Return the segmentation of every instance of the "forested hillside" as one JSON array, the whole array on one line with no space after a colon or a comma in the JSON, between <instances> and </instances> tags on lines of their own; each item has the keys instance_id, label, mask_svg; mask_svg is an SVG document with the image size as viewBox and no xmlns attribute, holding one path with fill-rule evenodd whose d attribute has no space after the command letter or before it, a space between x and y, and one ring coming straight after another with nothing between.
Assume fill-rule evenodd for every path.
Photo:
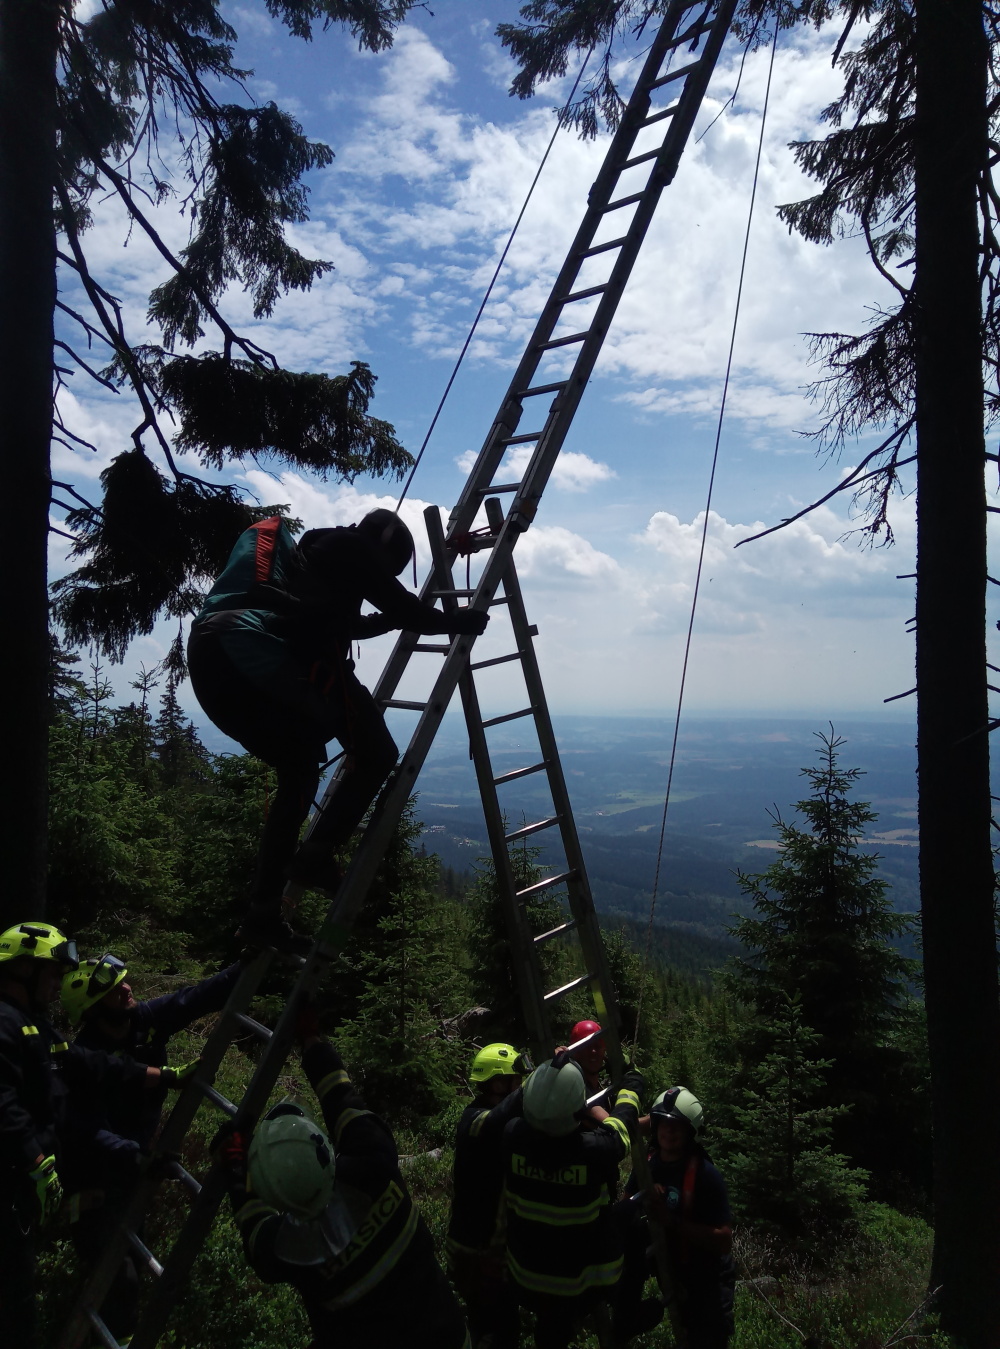
<instances>
[{"instance_id":1,"label":"forested hillside","mask_svg":"<svg viewBox=\"0 0 1000 1349\"><path fill-rule=\"evenodd\" d=\"M927 1218L928 1130L921 1007L907 992L913 973L889 942L902 926L868 857L854 845L865 807L850 801L855 784L831 745L812 776L807 828L783 836L784 850L766 874L740 878L754 911L729 941L742 956L719 971L726 950L691 933L656 930L646 958L644 924L607 925L605 938L620 999L624 1035L652 1094L681 1082L701 1097L709 1123L706 1144L730 1183L738 1234L737 1347L790 1345L788 1322L836 1349L885 1343L923 1299L931 1241ZM137 998L147 998L196 980L236 957L234 936L272 783L264 766L246 756L210 755L179 711L175 687L153 671L137 680L133 702L116 706L98 668L84 674L73 657L59 655L52 749L52 918L76 936L84 953L111 950L126 959ZM442 868L421 842L417 801L398 832L353 938L324 987L320 1015L370 1106L390 1120L407 1161L406 1175L439 1243L447 1222L452 1135L468 1093L464 1080L477 1038L524 1039L490 865L481 858L468 874ZM167 1343L192 1349L272 1349L308 1341L300 1304L288 1288L262 1286L246 1266L229 1217L216 1227ZM66 1310L78 1271L65 1223L51 1234L45 1254L45 1315L53 1325ZM249 1039L229 1051L218 1085L232 1099L249 1077L257 1042ZM163 1248L185 1205L169 1184L145 1237L153 1249ZM197 1175L208 1163L207 1146L218 1121L205 1111L184 1162ZM275 1021L291 976L278 972L252 1011L263 1022ZM837 946L837 989L810 1000L832 940ZM316 1109L294 1058L277 1089ZM196 1055L208 1024L198 1024L171 1042L178 1063ZM536 850L521 848L512 858L522 884L542 876ZM530 910L538 931L558 921L558 898L543 897ZM551 942L545 948L553 977L567 969L568 954ZM561 1033L588 1009L570 998L562 1010ZM318 922L321 900L304 901L302 926ZM668 1344L662 1329L638 1343ZM834 801L836 818L816 804ZM816 887L817 873L836 882Z\"/></svg>"}]
</instances>

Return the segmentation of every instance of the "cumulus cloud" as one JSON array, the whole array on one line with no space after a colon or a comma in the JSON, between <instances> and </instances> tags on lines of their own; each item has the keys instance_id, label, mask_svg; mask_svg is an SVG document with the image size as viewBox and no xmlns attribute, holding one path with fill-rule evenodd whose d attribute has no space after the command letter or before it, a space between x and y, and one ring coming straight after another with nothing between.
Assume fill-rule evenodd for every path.
<instances>
[{"instance_id":1,"label":"cumulus cloud","mask_svg":"<svg viewBox=\"0 0 1000 1349\"><path fill-rule=\"evenodd\" d=\"M340 159L337 177L328 180L347 230L365 234L370 257L389 257L403 249L420 255L427 278L415 286L408 318L414 343L436 356L456 351L464 336L465 298L483 287L552 130L551 109L533 103L504 125L484 124L452 104L455 70L418 29L406 30L382 68L384 92L371 103L370 117ZM715 411L733 315L739 260L763 102L767 52L746 58L735 107L722 112L740 77L741 55L734 45L718 67L693 138L674 184L666 191L601 357L599 369L625 378L624 398L644 413ZM802 332L863 326L869 304L886 290L857 245L824 249L789 234L774 213L775 204L811 194L815 186L796 169L787 142L820 134L818 113L839 91L842 73L829 67L830 35L799 32L778 53L730 400L732 416L784 429L809 420L801 389L812 377ZM506 361L528 335L575 230L586 194L607 149L607 137L587 143L565 134L558 140L471 349L478 360ZM387 210L379 184L387 175L405 181L407 193ZM609 258L591 259L581 285L601 280Z\"/></svg>"},{"instance_id":2,"label":"cumulus cloud","mask_svg":"<svg viewBox=\"0 0 1000 1349\"><path fill-rule=\"evenodd\" d=\"M584 492L596 485L618 476L606 463L595 460L583 452L562 451L553 468L550 481L553 486L571 492ZM512 481L521 478L527 469L534 449L529 446L518 446L509 451L497 471L497 478ZM470 474L478 457L478 452L469 450L457 457L455 463L463 473Z\"/></svg>"}]
</instances>

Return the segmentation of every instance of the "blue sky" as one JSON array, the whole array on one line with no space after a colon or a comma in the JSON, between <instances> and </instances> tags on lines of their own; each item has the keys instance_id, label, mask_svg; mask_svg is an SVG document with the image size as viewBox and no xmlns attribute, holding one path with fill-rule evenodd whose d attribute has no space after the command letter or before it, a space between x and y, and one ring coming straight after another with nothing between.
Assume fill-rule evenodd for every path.
<instances>
[{"instance_id":1,"label":"blue sky","mask_svg":"<svg viewBox=\"0 0 1000 1349\"><path fill-rule=\"evenodd\" d=\"M575 72L525 104L506 96L512 67L492 35L496 22L516 16L517 5L489 0L439 0L404 26L391 53L359 55L341 32L319 33L311 46L290 40L259 4L230 5L225 12L242 35L236 61L256 71L248 86L255 98L276 100L337 152L334 165L312 179L312 221L293 232L305 252L334 260L337 269L306 295L288 296L268 323L253 326L245 296L232 293L225 312L290 366L337 372L351 359L368 360L380 378L374 412L392 421L408 449L418 447ZM518 546L518 563L554 712L668 713L675 702L763 99L767 53L748 59L734 104L707 129L735 88L741 53L733 42L724 52L690 146L660 210L536 523ZM912 583L894 578L913 569L913 497L897 502L895 549L863 552L852 538L844 501L775 536L734 552L733 543L826 492L873 442L848 447L840 462L820 462L802 434L819 423L803 387L815 377L804 332L859 329L888 292L854 239L825 250L788 235L773 208L812 190L795 168L787 142L819 135L818 114L840 89L840 73L830 68L831 35L802 31L779 44L750 253L688 690L693 714L911 716L911 705L881 702L912 685ZM416 526L426 503L451 509L573 233L606 146L560 135L491 304L414 484L405 517ZM241 479L261 499L286 502L311 525L345 523L394 497L393 484L361 481L350 489L277 470L250 469ZM124 223L110 202L99 209L89 245L101 280L127 302L133 339L143 338L146 296L163 271L143 238L125 239ZM136 409L77 378L65 408L74 425L98 446L98 454L57 452L57 473L85 491L107 461L127 445ZM172 633L159 631L135 644L129 665L158 660ZM183 246L186 227L168 206L157 221L172 245ZM372 682L387 648L370 642L360 673ZM64 570L64 543L55 540L52 568Z\"/></svg>"}]
</instances>

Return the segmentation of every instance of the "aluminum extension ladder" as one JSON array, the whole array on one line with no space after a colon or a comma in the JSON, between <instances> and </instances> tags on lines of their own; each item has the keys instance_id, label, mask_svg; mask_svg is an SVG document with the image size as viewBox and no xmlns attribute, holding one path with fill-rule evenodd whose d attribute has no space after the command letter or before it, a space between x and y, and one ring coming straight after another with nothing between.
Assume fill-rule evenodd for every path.
<instances>
[{"instance_id":1,"label":"aluminum extension ladder","mask_svg":"<svg viewBox=\"0 0 1000 1349\"><path fill-rule=\"evenodd\" d=\"M461 692L528 1025L537 1051L552 1049L549 1012L559 998L577 987L589 986L608 1039L613 1071L622 1065L615 1007L592 903L512 559L517 539L531 524L664 188L672 181L731 22L737 0L673 0L660 26L589 197L584 218L446 530L435 510L429 525L434 563L420 596L452 605L463 599L476 610L507 607L517 649L506 656L470 665L474 638L460 637L435 645L403 632L373 693L380 706L419 713L408 748L385 788L273 1031L253 1020L247 1011L276 954L265 951L246 967L205 1046L200 1068L178 1099L161 1132L153 1165L140 1181L115 1234L93 1269L57 1342L57 1349L79 1349L92 1334L108 1349L121 1349L99 1314L123 1255L130 1251L153 1279L130 1349L155 1349L226 1193L223 1175L213 1167L201 1183L173 1160L204 1100L244 1127L252 1127L267 1103L290 1051L298 1008L319 986L330 959L343 949L456 688ZM551 933L530 934L510 874L508 844L547 828L559 829L567 870L539 887L567 886L571 918ZM180 1234L162 1263L141 1241L142 1222L164 1172L179 1179L194 1199ZM523 711L483 721L474 680L476 668L519 660L531 705ZM496 789L504 782L537 771L547 773L554 814L506 834ZM494 778L485 734L491 723L532 716L542 760ZM264 1052L241 1102L228 1102L212 1084L229 1044L249 1032L264 1041ZM564 988L545 991L541 984L537 945L575 933L585 969ZM443 658L429 695L419 702L394 697L413 656L419 653ZM456 557L474 550L487 554L475 587L456 588L450 574ZM509 446L534 446L527 468L516 482L494 482ZM545 410L532 419L538 430L518 433L525 402ZM686 46L690 59L671 70L674 54ZM571 319L596 304L575 329ZM323 800L338 788L335 776ZM665 135L648 132L663 122ZM487 526L474 527L483 510ZM606 227L621 220L619 235Z\"/></svg>"}]
</instances>

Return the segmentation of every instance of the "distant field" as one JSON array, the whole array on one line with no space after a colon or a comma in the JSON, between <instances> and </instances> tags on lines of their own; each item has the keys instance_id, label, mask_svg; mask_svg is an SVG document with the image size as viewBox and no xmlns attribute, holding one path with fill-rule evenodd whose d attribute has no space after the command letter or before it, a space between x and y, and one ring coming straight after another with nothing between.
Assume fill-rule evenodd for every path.
<instances>
[{"instance_id":1,"label":"distant field","mask_svg":"<svg viewBox=\"0 0 1000 1349\"><path fill-rule=\"evenodd\" d=\"M690 722L682 732L668 818L656 913L657 925L713 942L729 942L726 930L735 915L746 911L735 871L762 871L774 860L775 840L769 811L790 820L793 803L808 790L800 769L816 761L816 733L825 723L739 720ZM649 719L564 717L554 721L597 908L609 922L644 920L653 884L672 727ZM917 850L914 845L915 771L912 728L905 723L857 723L835 727L845 738L842 765L863 768L858 795L881 813L870 837L897 908L905 912L917 909ZM462 725L453 722L433 750L418 784L418 814L427 827L426 846L449 865L465 871L488 849L475 778ZM541 774L506 785L502 803L513 824L544 818L551 810ZM497 773L531 762L530 751L502 726L495 728L491 749ZM562 869L544 832L532 840L542 848L541 862Z\"/></svg>"}]
</instances>

